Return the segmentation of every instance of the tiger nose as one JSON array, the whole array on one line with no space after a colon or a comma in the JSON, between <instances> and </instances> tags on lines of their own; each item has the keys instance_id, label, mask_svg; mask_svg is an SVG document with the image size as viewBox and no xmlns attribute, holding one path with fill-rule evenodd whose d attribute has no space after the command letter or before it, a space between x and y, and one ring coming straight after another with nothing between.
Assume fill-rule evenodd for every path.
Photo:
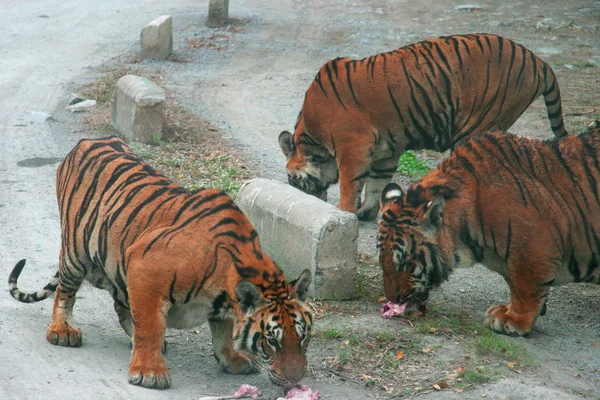
<instances>
[{"instance_id":1,"label":"tiger nose","mask_svg":"<svg viewBox=\"0 0 600 400\"><path fill-rule=\"evenodd\" d=\"M294 385L299 383L305 375L306 369L306 363L294 363L287 368L284 374L287 381Z\"/></svg>"}]
</instances>

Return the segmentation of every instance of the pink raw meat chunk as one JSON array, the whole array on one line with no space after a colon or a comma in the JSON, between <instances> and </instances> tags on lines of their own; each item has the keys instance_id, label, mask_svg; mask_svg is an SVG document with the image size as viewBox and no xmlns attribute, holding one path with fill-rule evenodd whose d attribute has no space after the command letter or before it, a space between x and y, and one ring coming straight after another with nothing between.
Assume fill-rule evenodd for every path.
<instances>
[{"instance_id":1,"label":"pink raw meat chunk","mask_svg":"<svg viewBox=\"0 0 600 400\"><path fill-rule=\"evenodd\" d=\"M246 384L242 384L238 390L233 394L233 398L237 398L248 397L255 398L260 394L260 390L256 387L251 385Z\"/></svg>"},{"instance_id":2,"label":"pink raw meat chunk","mask_svg":"<svg viewBox=\"0 0 600 400\"><path fill-rule=\"evenodd\" d=\"M318 390L313 392L307 385L298 385L288 390L285 397L276 400L319 400L320 394Z\"/></svg>"},{"instance_id":3,"label":"pink raw meat chunk","mask_svg":"<svg viewBox=\"0 0 600 400\"><path fill-rule=\"evenodd\" d=\"M397 315L401 315L404 314L407 304L406 302L401 304L400 304L393 302L384 303L380 311L381 317L386 318L391 318Z\"/></svg>"}]
</instances>

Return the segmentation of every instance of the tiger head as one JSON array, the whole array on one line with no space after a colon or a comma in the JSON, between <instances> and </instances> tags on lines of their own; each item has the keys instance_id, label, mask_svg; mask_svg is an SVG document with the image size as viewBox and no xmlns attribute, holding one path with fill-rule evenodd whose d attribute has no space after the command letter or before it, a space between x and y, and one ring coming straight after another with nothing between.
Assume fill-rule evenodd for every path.
<instances>
[{"instance_id":1,"label":"tiger head","mask_svg":"<svg viewBox=\"0 0 600 400\"><path fill-rule=\"evenodd\" d=\"M304 303L307 291L312 279L310 271L305 269L295 281L289 282L281 280L273 293L264 292L255 285L247 280L240 281L235 290L241 310L245 315L244 319L237 327L234 336L234 348L248 358L255 369L268 375L274 383L287 388L298 384L304 376L307 366L306 350L310 340L312 320L312 315Z\"/></svg>"},{"instance_id":2,"label":"tiger head","mask_svg":"<svg viewBox=\"0 0 600 400\"><path fill-rule=\"evenodd\" d=\"M279 139L280 146L287 160L286 166L289 184L307 193L326 200L327 190L329 186L338 182L338 167L335 159L325 147L320 143L316 141L309 135L296 128L296 133L293 137L290 132L286 131L281 132Z\"/></svg>"},{"instance_id":3,"label":"tiger head","mask_svg":"<svg viewBox=\"0 0 600 400\"><path fill-rule=\"evenodd\" d=\"M439 195L427 200L418 187L412 188L405 194L398 185L391 183L385 187L381 197L382 218L380 222L377 246L380 252L379 260L383 270L384 288L387 299L393 302L408 303L406 310L417 309L424 313L430 290L446 280L452 268L445 260L439 241L443 223L444 197Z\"/></svg>"}]
</instances>

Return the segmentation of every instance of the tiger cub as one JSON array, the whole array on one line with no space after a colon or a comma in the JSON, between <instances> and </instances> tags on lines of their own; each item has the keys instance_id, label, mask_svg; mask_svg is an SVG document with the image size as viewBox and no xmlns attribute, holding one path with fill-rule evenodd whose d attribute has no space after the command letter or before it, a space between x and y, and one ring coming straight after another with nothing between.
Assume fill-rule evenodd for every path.
<instances>
[{"instance_id":1,"label":"tiger cub","mask_svg":"<svg viewBox=\"0 0 600 400\"><path fill-rule=\"evenodd\" d=\"M77 291L84 280L110 292L121 326L133 340L133 350L129 368L129 383L162 390L170 386L171 378L162 355L165 327L192 328L208 321L212 335L214 354L221 368L230 373L246 373L255 370L266 371L273 382L286 387L296 384L302 379L307 367L306 350L310 339L312 316L303 302L312 278L307 269L294 282L287 282L282 272L262 250L256 232L247 218L223 191L211 189L188 192L134 156L122 139L81 140L59 166L57 174L57 194L60 213L62 240L58 271L50 283L38 292L27 294L17 289L17 280L26 262L21 259L9 276L9 291L16 300L29 303L43 300L55 293L52 321L47 332L47 340L54 345L77 347L82 346L82 334L71 319Z\"/></svg>"},{"instance_id":2,"label":"tiger cub","mask_svg":"<svg viewBox=\"0 0 600 400\"><path fill-rule=\"evenodd\" d=\"M502 132L493 132L476 135L455 149L452 155L405 192L396 184L388 184L382 193L381 202L382 212L378 240L386 296L391 301L406 303L409 308L422 308L427 302L430 290L446 280L454 268L480 262L503 276L510 288L510 302L489 307L486 313L486 324L496 332L513 335L530 335L538 315L544 315L550 286L573 282L600 283L600 122L596 121L581 135L542 141L529 139Z\"/></svg>"},{"instance_id":3,"label":"tiger cub","mask_svg":"<svg viewBox=\"0 0 600 400\"><path fill-rule=\"evenodd\" d=\"M395 172L401 154L410 149L430 149L442 151L452 148L476 132L508 129L537 97L543 94L552 130L557 137L568 135L563 122L560 91L557 80L550 66L520 44L498 36L483 33L442 37L412 44L397 50L358 60L339 58L327 62L320 70L305 94L304 102L296 123L294 136L285 130L279 135L279 144L287 160L288 183L306 192L324 198L328 187L339 181L340 189L339 209L355 213L362 220L374 220L378 214L380 193Z\"/></svg>"}]
</instances>

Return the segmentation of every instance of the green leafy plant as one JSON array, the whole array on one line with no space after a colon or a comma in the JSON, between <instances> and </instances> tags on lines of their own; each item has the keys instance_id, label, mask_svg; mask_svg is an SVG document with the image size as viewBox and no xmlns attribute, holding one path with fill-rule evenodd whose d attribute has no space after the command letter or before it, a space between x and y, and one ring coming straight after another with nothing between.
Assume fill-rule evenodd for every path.
<instances>
[{"instance_id":1,"label":"green leafy plant","mask_svg":"<svg viewBox=\"0 0 600 400\"><path fill-rule=\"evenodd\" d=\"M430 169L424 161L420 161L417 157L412 151L408 150L402 154L399 160L397 171L405 175L413 177L420 177L427 173Z\"/></svg>"}]
</instances>

